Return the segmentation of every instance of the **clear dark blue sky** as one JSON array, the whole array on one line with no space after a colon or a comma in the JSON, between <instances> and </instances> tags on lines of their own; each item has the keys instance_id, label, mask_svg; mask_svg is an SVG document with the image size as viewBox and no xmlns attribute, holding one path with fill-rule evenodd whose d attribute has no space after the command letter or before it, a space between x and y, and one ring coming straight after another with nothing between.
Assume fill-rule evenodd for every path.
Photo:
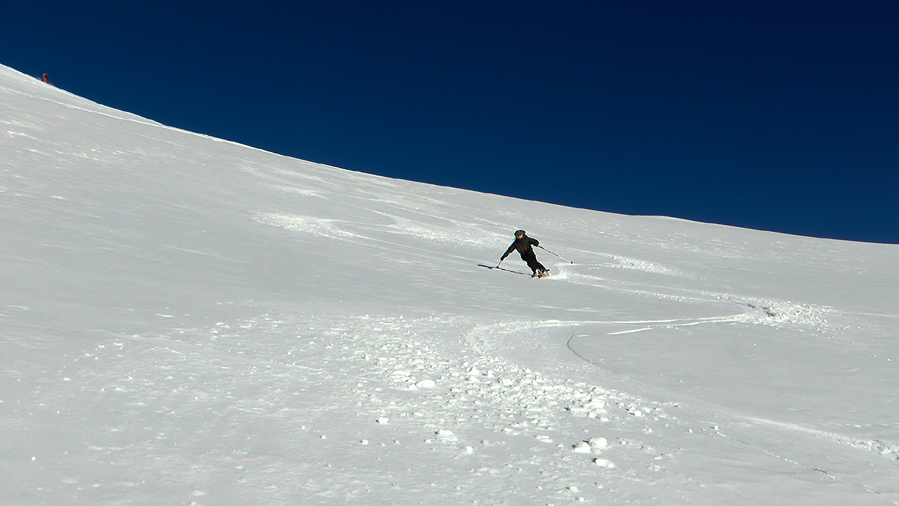
<instances>
[{"instance_id":1,"label":"clear dark blue sky","mask_svg":"<svg viewBox=\"0 0 899 506\"><path fill-rule=\"evenodd\" d=\"M168 124L292 156L364 172L619 213L661 215L805 235L899 244L899 0L831 1L502 1L478 0L236 2L48 1L4 4L0 21L0 63L37 77L46 71L55 85L95 101Z\"/></svg>"}]
</instances>

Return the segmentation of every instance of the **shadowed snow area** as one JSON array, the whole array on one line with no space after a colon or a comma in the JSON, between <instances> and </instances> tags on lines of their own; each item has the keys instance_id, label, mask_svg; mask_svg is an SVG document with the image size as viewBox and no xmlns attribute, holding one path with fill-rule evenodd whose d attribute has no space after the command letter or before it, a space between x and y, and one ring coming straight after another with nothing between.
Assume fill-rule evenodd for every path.
<instances>
[{"instance_id":1,"label":"shadowed snow area","mask_svg":"<svg viewBox=\"0 0 899 506\"><path fill-rule=\"evenodd\" d=\"M796 237L657 217L622 216L378 177L298 160L172 128L85 100L0 66L0 432L0 503L5 504L641 504L899 504L899 247ZM536 281L516 253L493 269L519 227L542 242L536 253L553 275Z\"/></svg>"}]
</instances>

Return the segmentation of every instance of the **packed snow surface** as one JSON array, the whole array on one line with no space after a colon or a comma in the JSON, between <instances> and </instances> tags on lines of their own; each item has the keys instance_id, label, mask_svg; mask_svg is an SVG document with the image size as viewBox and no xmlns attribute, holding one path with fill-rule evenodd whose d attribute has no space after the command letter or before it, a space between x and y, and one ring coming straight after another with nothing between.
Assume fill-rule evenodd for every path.
<instances>
[{"instance_id":1,"label":"packed snow surface","mask_svg":"<svg viewBox=\"0 0 899 506\"><path fill-rule=\"evenodd\" d=\"M482 504L899 504L899 247L805 238L655 217L622 216L378 177L294 159L169 127L80 98L0 66L0 436L0 503L7 505ZM553 276L535 281L515 253L495 269L518 227L541 241L538 256Z\"/></svg>"}]
</instances>

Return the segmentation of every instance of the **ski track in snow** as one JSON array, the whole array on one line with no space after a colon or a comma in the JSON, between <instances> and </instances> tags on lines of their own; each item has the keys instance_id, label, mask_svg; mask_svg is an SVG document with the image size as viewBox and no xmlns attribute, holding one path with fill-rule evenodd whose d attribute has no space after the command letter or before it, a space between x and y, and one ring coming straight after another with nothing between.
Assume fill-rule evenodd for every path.
<instances>
[{"instance_id":1,"label":"ski track in snow","mask_svg":"<svg viewBox=\"0 0 899 506\"><path fill-rule=\"evenodd\" d=\"M82 453L58 479L58 487L79 489L81 498L91 498L96 490L139 490L150 483L127 470L128 463L142 458L142 473L189 467L183 476L166 476L173 494L195 495L197 504L218 503L224 491L193 489L192 482L214 483L223 466L241 477L239 498L294 501L297 488L310 492L303 503L364 500L368 497L420 497L423 479L429 491L457 503L492 497L488 504L523 504L541 496L543 502L654 502L659 499L641 485L640 473L652 472L657 483L665 483L666 505L687 502L703 485L683 475L697 456L683 453L684 439L705 439L709 445L738 445L737 451L791 473L833 476L799 456L788 457L729 432L747 424L822 438L896 458L896 447L879 441L862 441L782 423L707 410L698 419L677 402L657 402L590 383L542 373L495 354L490 342L508 339L505 335L544 331L572 332L582 323L556 321L479 324L463 316L405 318L401 316L328 314L306 315L294 310L156 337L135 336L116 338L79 357L59 372L60 386L40 388L41 415L63 422L87 416L107 425L79 429L76 439L86 441ZM408 475L380 476L370 465L400 457L410 460ZM54 397L74 395L88 400L79 411L53 414ZM317 456L318 467L304 464L288 472L294 452ZM467 460L464 473L434 464L444 459ZM366 432L346 432L345 419L362 419ZM278 434L279 447L269 447L271 437L260 440L255 434L264 427L266 435ZM96 416L106 406L122 406L115 416ZM94 484L85 483L80 468L86 461ZM485 476L497 482L494 490L482 490ZM707 323L728 322L733 318L712 318ZM331 478L334 468L340 468L339 478Z\"/></svg>"},{"instance_id":2,"label":"ski track in snow","mask_svg":"<svg viewBox=\"0 0 899 506\"><path fill-rule=\"evenodd\" d=\"M455 230L437 226L383 213L378 213L394 223L379 227L365 226L366 229L413 237L424 241L472 247L488 247L504 241L505 237L494 232L485 232L482 237L473 238L471 228L463 228L461 224L456 224ZM363 229L362 224L354 224L345 220L329 219L307 216L272 213L258 216L256 220L262 223L286 229L290 231L307 233L328 238L336 238L341 237L373 239L353 229Z\"/></svg>"},{"instance_id":3,"label":"ski track in snow","mask_svg":"<svg viewBox=\"0 0 899 506\"><path fill-rule=\"evenodd\" d=\"M114 339L81 356L59 371L60 385L38 390L47 412L36 414L63 422L88 416L106 425L79 428L75 438L86 442L79 457L90 468L95 484L85 484L84 471L72 466L58 478L58 487L78 489L81 497L90 498L97 489L140 489L150 483L126 470L129 463L142 458L143 473L190 466L184 477L167 476L173 493L196 494L198 503L216 502L217 490L191 490L191 481L215 482L214 469L230 462L244 485L272 500L290 500L272 490L313 489L314 503L382 495L401 486L414 496L420 475L388 478L369 476L368 463L391 458L399 448L432 462L434 452L442 458L471 460L469 473L421 471L442 494L465 502L484 495L475 489L485 475L499 481L492 504L520 504L538 494L552 500L576 500L601 494L615 496L637 482L626 475L630 465L648 466L659 471L670 456L647 443L622 436L661 421L671 421L663 406L587 383L556 379L482 351L480 337L544 327L544 323L477 325L462 317L422 318L328 315L286 319L267 316L181 332L156 338L135 336ZM322 455L322 470L302 468L272 477L265 469L284 469L279 462L295 451ZM69 413L52 412L55 396L79 395L90 401ZM345 433L332 421L348 417L368 419L369 433ZM266 434L282 432L283 448L268 448L253 437L257 423L264 423ZM326 464L329 455L350 453L363 460ZM339 482L327 478L326 466L345 466ZM96 416L106 406L122 406L114 416ZM316 388L339 393L339 398L317 397ZM192 424L198 416L206 422L198 428ZM64 463L75 455L57 456Z\"/></svg>"}]
</instances>

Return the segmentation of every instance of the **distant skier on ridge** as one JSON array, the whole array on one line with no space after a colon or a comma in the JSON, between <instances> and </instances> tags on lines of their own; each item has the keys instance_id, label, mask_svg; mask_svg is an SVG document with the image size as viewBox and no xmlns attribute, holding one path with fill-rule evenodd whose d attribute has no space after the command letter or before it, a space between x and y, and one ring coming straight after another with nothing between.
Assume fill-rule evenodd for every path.
<instances>
[{"instance_id":1,"label":"distant skier on ridge","mask_svg":"<svg viewBox=\"0 0 899 506\"><path fill-rule=\"evenodd\" d=\"M548 276L549 270L544 267L537 259L532 246L539 246L539 240L527 236L525 230L518 230L514 232L515 239L500 259L500 264L513 250L518 250L521 257L533 271L532 278Z\"/></svg>"}]
</instances>

